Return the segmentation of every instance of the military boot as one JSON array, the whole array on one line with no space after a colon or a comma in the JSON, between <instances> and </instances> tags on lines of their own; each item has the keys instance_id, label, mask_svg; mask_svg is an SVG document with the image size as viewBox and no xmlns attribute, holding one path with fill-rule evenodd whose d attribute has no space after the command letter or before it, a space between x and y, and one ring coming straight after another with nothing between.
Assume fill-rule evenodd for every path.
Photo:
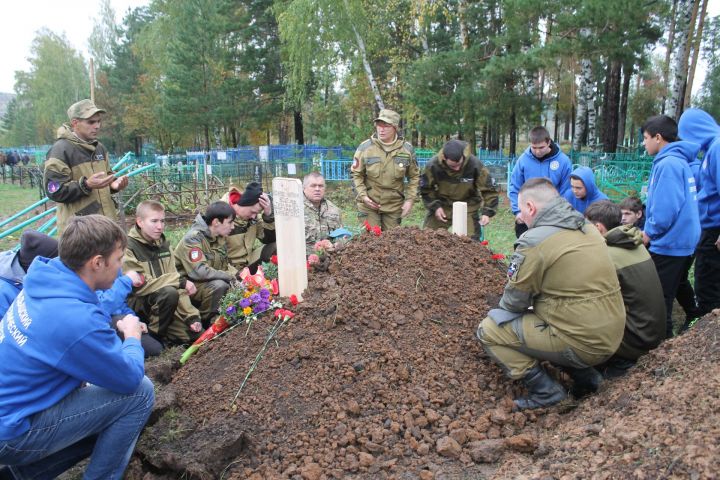
<instances>
[{"instance_id":1,"label":"military boot","mask_svg":"<svg viewBox=\"0 0 720 480\"><path fill-rule=\"evenodd\" d=\"M568 367L564 369L570 376L573 381L573 385L569 392L577 399L579 399L589 394L597 392L603 380L602 374L592 367L583 368L581 369Z\"/></svg>"},{"instance_id":2,"label":"military boot","mask_svg":"<svg viewBox=\"0 0 720 480\"><path fill-rule=\"evenodd\" d=\"M514 410L532 409L551 406L561 401L567 397L567 393L563 387L552 379L542 367L538 364L529 371L522 380L528 390L528 396L514 399Z\"/></svg>"}]
</instances>

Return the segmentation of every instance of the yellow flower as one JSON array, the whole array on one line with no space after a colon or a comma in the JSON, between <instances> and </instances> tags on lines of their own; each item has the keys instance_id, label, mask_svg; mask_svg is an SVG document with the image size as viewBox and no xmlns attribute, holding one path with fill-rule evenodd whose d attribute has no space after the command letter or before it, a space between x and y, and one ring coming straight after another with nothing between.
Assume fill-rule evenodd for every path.
<instances>
[{"instance_id":1,"label":"yellow flower","mask_svg":"<svg viewBox=\"0 0 720 480\"><path fill-rule=\"evenodd\" d=\"M251 292L247 291L246 291L243 293L243 297L246 298L247 298L251 296Z\"/></svg>"},{"instance_id":2,"label":"yellow flower","mask_svg":"<svg viewBox=\"0 0 720 480\"><path fill-rule=\"evenodd\" d=\"M246 315L248 315L252 313L252 308L250 307L245 307L243 310L243 314Z\"/></svg>"}]
</instances>

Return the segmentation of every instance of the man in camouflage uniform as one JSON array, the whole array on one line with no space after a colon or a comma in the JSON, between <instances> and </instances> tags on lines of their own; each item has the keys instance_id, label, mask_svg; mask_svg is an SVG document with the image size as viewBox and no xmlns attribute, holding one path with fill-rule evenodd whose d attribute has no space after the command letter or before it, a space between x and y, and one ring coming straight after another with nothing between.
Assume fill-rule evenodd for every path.
<instances>
[{"instance_id":1,"label":"man in camouflage uniform","mask_svg":"<svg viewBox=\"0 0 720 480\"><path fill-rule=\"evenodd\" d=\"M318 172L311 172L305 176L303 180L305 230L307 253L312 253L315 243L321 240L330 238L330 233L337 229L342 227L342 214L340 209L333 203L325 198L326 185L323 175Z\"/></svg>"},{"instance_id":2,"label":"man in camouflage uniform","mask_svg":"<svg viewBox=\"0 0 720 480\"><path fill-rule=\"evenodd\" d=\"M450 140L443 146L442 150L429 161L420 180L420 190L423 201L428 212L424 222L424 228L445 229L452 225L453 202L467 202L467 235L479 240L480 226L485 226L496 213L498 202L498 195L494 180L485 166L478 158L471 154L469 144L459 140Z\"/></svg>"},{"instance_id":3,"label":"man in camouflage uniform","mask_svg":"<svg viewBox=\"0 0 720 480\"><path fill-rule=\"evenodd\" d=\"M235 213L233 209L228 203L220 201L211 204L204 215L198 214L194 222L189 230L178 244L175 250L176 267L181 276L189 279L195 284L197 291L191 298L200 311L203 327L207 328L218 315L218 309L222 298L230 287L230 283L237 277L237 270L229 263L226 242L226 237L232 232Z\"/></svg>"},{"instance_id":4,"label":"man in camouflage uniform","mask_svg":"<svg viewBox=\"0 0 720 480\"><path fill-rule=\"evenodd\" d=\"M383 231L399 226L402 219L410 213L417 193L420 174L414 150L411 144L398 135L397 131L400 123L400 115L391 110L383 109L374 121L376 132L372 137L361 144L355 152L351 169L351 174L356 197L359 218L361 222L367 220L371 226L381 226ZM406 186L404 182L405 178L409 179Z\"/></svg>"},{"instance_id":5,"label":"man in camouflage uniform","mask_svg":"<svg viewBox=\"0 0 720 480\"><path fill-rule=\"evenodd\" d=\"M201 328L200 312L192 305L189 295L196 294L196 288L193 282L180 276L176 268L174 255L164 235L165 223L165 211L162 204L153 200L147 200L139 204L136 210L136 223L129 232L123 267L123 271L133 270L144 276L144 284L134 290L127 299L128 305L140 316L145 319L150 333L161 341L173 344L187 344Z\"/></svg>"},{"instance_id":6,"label":"man in camouflage uniform","mask_svg":"<svg viewBox=\"0 0 720 480\"><path fill-rule=\"evenodd\" d=\"M244 192L240 193L235 187L231 187L228 193L223 196L222 200L228 202L232 207L235 213L232 231L226 240L229 260L230 264L238 270L249 267L253 274L261 262L267 262L276 252L277 248L275 240L275 227L271 201L267 193L263 193L262 186L257 182L251 182L246 187ZM259 240L262 246L256 246L256 240Z\"/></svg>"},{"instance_id":7,"label":"man in camouflage uniform","mask_svg":"<svg viewBox=\"0 0 720 480\"><path fill-rule=\"evenodd\" d=\"M530 229L518 239L507 274L509 279L498 307L490 311L478 328L477 335L485 350L512 379L523 379L530 395L514 400L516 409L530 409L552 405L564 399L568 393L549 376L539 363L544 359L564 368L574 381L574 395L578 397L597 390L603 377L592 367L605 361L615 353L623 337L625 321L625 310L617 276L602 235L561 197L549 179L540 177L527 181L519 191L518 203L522 220Z\"/></svg>"},{"instance_id":8,"label":"man in camouflage uniform","mask_svg":"<svg viewBox=\"0 0 720 480\"><path fill-rule=\"evenodd\" d=\"M101 115L105 110L97 108L91 100L87 99L78 102L69 107L67 112L71 125L64 124L57 130L57 140L48 153L44 166L44 186L48 197L57 203L57 225L59 235L63 231L70 217L76 215L100 214L117 221L117 209L111 195L125 188L128 184L128 176L116 178L109 168L108 155L105 148L97 139L101 123Z\"/></svg>"}]
</instances>

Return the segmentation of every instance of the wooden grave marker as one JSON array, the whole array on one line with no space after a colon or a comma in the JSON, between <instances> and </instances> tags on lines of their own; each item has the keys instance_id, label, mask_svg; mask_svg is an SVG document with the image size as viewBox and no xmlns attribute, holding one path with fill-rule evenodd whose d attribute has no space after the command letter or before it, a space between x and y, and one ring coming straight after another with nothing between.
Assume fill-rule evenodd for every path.
<instances>
[{"instance_id":1,"label":"wooden grave marker","mask_svg":"<svg viewBox=\"0 0 720 480\"><path fill-rule=\"evenodd\" d=\"M297 296L298 300L302 300L302 294L308 285L305 237L304 203L302 183L299 179L276 177L272 180L273 202L275 221L278 264L278 279L281 296L288 297L293 294Z\"/></svg>"}]
</instances>

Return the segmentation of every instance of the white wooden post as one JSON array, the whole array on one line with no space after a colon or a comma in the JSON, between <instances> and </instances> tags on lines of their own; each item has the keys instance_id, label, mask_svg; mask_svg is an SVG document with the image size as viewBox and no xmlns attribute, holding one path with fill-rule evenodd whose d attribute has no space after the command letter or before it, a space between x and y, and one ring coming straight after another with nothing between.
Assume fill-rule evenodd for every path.
<instances>
[{"instance_id":1,"label":"white wooden post","mask_svg":"<svg viewBox=\"0 0 720 480\"><path fill-rule=\"evenodd\" d=\"M294 294L302 301L302 294L308 285L306 260L304 207L302 183L299 179L276 177L272 180L273 206L274 211L278 262L278 279L281 296L288 297Z\"/></svg>"},{"instance_id":2,"label":"white wooden post","mask_svg":"<svg viewBox=\"0 0 720 480\"><path fill-rule=\"evenodd\" d=\"M452 232L457 235L462 236L467 236L467 202L453 202Z\"/></svg>"}]
</instances>

